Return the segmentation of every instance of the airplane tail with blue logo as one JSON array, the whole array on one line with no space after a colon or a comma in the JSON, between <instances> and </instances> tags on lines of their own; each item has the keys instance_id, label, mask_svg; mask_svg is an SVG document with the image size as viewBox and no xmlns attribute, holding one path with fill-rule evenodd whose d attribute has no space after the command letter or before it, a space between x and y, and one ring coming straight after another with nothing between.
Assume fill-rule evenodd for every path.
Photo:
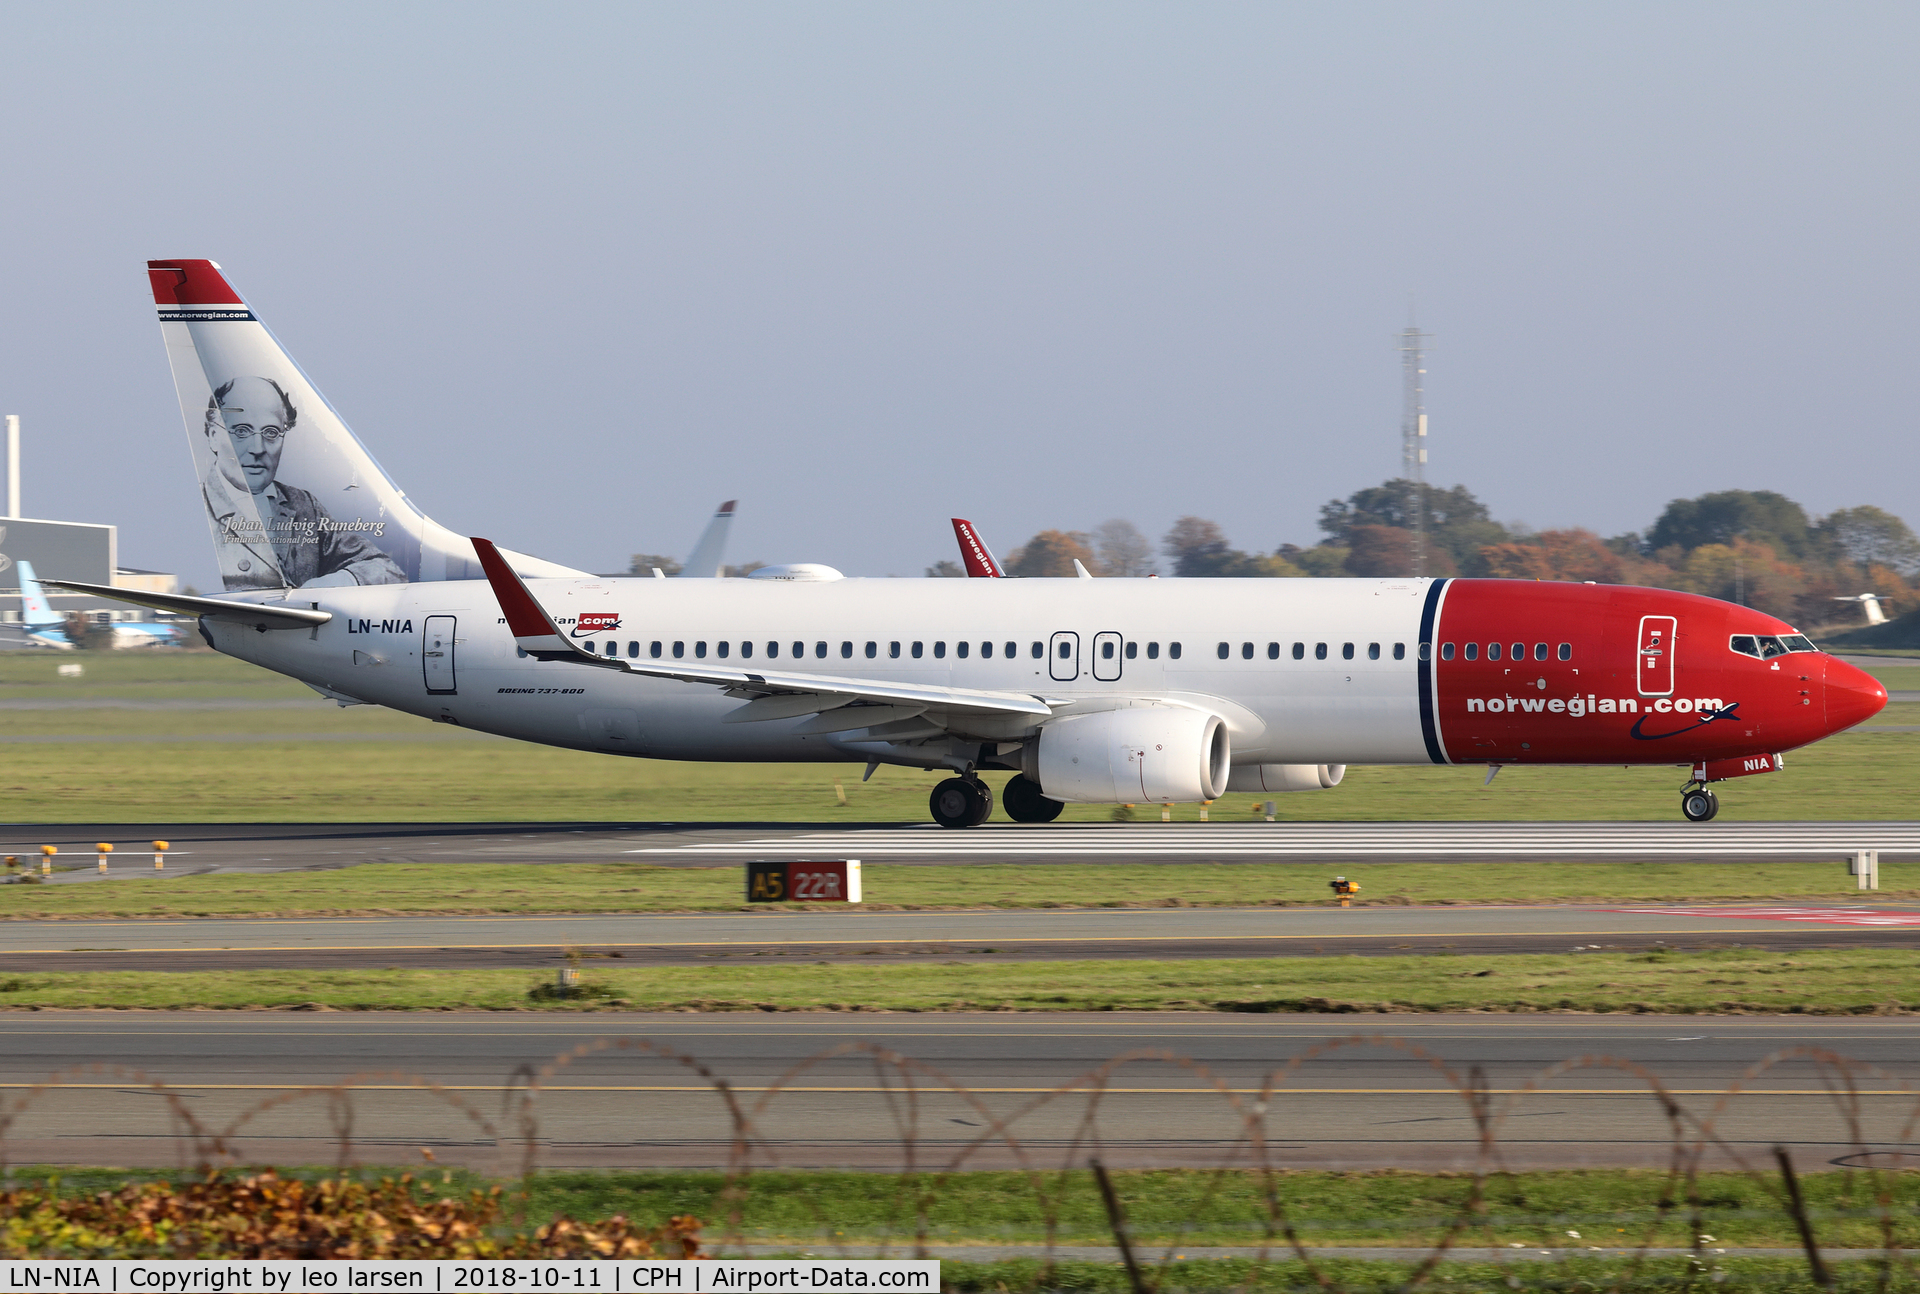
<instances>
[{"instance_id":1,"label":"airplane tail with blue logo","mask_svg":"<svg viewBox=\"0 0 1920 1294\"><path fill-rule=\"evenodd\" d=\"M469 540L432 521L392 481L211 260L173 259L146 263L225 589L230 592L342 585L483 579ZM503 550L515 570L529 577L579 577L583 571ZM435 427L423 433L452 440L459 429Z\"/></svg>"},{"instance_id":2,"label":"airplane tail with blue logo","mask_svg":"<svg viewBox=\"0 0 1920 1294\"><path fill-rule=\"evenodd\" d=\"M39 644L65 649L71 649L76 645L66 636L64 616L53 610L35 575L30 561L22 560L15 563L19 574L23 628L28 636Z\"/></svg>"}]
</instances>

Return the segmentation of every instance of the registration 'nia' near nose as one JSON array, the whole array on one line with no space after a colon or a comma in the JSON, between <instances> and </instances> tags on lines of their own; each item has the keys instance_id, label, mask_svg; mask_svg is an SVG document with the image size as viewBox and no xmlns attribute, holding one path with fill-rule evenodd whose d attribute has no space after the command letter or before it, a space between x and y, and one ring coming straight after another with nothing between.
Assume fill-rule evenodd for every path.
<instances>
[{"instance_id":1,"label":"registration 'nia' near nose","mask_svg":"<svg viewBox=\"0 0 1920 1294\"><path fill-rule=\"evenodd\" d=\"M1824 699L1826 725L1830 732L1837 732L1861 723L1879 713L1888 702L1888 692L1881 683L1863 670L1840 660L1830 658L1825 662Z\"/></svg>"}]
</instances>

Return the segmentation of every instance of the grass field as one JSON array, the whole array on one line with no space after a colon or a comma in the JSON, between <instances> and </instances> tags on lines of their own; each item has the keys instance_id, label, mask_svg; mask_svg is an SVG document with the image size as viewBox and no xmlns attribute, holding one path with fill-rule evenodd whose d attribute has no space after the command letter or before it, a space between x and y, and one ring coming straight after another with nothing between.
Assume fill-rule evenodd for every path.
<instances>
[{"instance_id":1,"label":"grass field","mask_svg":"<svg viewBox=\"0 0 1920 1294\"><path fill-rule=\"evenodd\" d=\"M1580 1012L1902 1014L1920 1010L1920 961L1900 950L1810 950L1788 954L1747 949L1561 954L993 963L991 946L934 963L923 954L875 952L871 963L621 968L596 960L586 978L592 995L552 1003L545 996L548 977L517 970L417 970L157 972L15 972L0 977L0 1008L226 1009L322 1006L338 1009L594 1010L613 1005L648 1011L1064 1011L1173 1010L1247 1013L1310 1012L1576 1011Z\"/></svg>"},{"instance_id":2,"label":"grass field","mask_svg":"<svg viewBox=\"0 0 1920 1294\"><path fill-rule=\"evenodd\" d=\"M571 752L463 732L375 707L336 708L297 683L211 652L76 653L87 674L76 681L56 677L54 653L0 653L0 701L84 700L108 705L95 709L0 709L0 813L18 822L370 821L591 820L609 821L922 822L935 775L887 767L862 784L862 766L687 764ZM1491 787L1483 787L1484 767L1354 769L1335 791L1278 797L1279 815L1289 820L1674 820L1682 771L1674 768L1507 768ZM1736 780L1719 788L1725 821L1920 818L1920 732L1864 731L1843 735L1791 755L1785 774ZM282 708L204 710L117 708L112 702L265 702ZM1213 821L1255 821L1256 799L1236 795L1212 807ZM1920 705L1900 704L1873 722L1883 728L1920 723ZM1113 814L1106 806L1068 806L1065 821L1105 821ZM1196 821L1198 805L1175 807L1176 821ZM1157 821L1156 806L1140 806L1137 816ZM1894 666L1888 678L1919 671Z\"/></svg>"},{"instance_id":3,"label":"grass field","mask_svg":"<svg viewBox=\"0 0 1920 1294\"><path fill-rule=\"evenodd\" d=\"M968 1172L946 1177L865 1172L757 1171L732 1195L724 1174L698 1171L557 1172L501 1183L532 1225L557 1217L659 1219L687 1213L703 1219L709 1244L732 1234L751 1244L790 1243L827 1253L837 1244L910 1244L922 1222L929 1244L1044 1244L1051 1214L1054 1244L1105 1245L1112 1241L1104 1210L1090 1172ZM1593 1169L1491 1174L1483 1187L1483 1209L1456 1244L1569 1248L1571 1228L1587 1243L1686 1248L1694 1242L1693 1217L1683 1191L1674 1210L1657 1207L1671 1185L1665 1174L1639 1170ZM1463 1174L1388 1172L1281 1171L1274 1180L1285 1215L1308 1246L1420 1246L1430 1244L1466 1209L1472 1180ZM1264 1181L1257 1173L1118 1169L1110 1174L1135 1239L1147 1245L1258 1246L1268 1229ZM1797 1248L1799 1241L1774 1181L1731 1172L1708 1172L1694 1179L1699 1228L1718 1246ZM1873 1218L1875 1181L1858 1173L1813 1171L1803 1170L1805 1199L1823 1245L1873 1248L1884 1240ZM16 1185L47 1185L68 1197L115 1189L128 1180L181 1180L185 1174L15 1167ZM1901 1216L1895 1232L1907 1248L1915 1244L1920 1177L1909 1173L1881 1178ZM466 1171L433 1168L415 1176L417 1194L428 1199L492 1186L494 1181ZM310 1168L282 1175L323 1178L333 1173Z\"/></svg>"},{"instance_id":4,"label":"grass field","mask_svg":"<svg viewBox=\"0 0 1920 1294\"><path fill-rule=\"evenodd\" d=\"M120 876L74 884L0 885L0 919L36 918L528 914L745 910L740 867L668 868L632 863L519 865L373 864L331 871L156 877L137 856ZM980 864L954 868L864 865L865 909L1330 905L1331 866L1315 863ZM1739 862L1735 863L1342 863L1340 873L1361 884L1360 905L1570 902L1655 902L1814 899L1827 903L1861 901L1840 863ZM1920 887L1889 866L1876 899L1920 898ZM754 904L752 910L812 907L836 910L837 905Z\"/></svg>"}]
</instances>

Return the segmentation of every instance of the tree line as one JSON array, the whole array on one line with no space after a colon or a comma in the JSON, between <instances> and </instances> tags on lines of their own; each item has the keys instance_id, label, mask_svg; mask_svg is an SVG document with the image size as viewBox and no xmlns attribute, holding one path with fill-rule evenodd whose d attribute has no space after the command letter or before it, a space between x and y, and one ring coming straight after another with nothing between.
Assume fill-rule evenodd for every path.
<instances>
[{"instance_id":1,"label":"tree line","mask_svg":"<svg viewBox=\"0 0 1920 1294\"><path fill-rule=\"evenodd\" d=\"M1901 518L1872 505L1844 508L1817 519L1791 499L1771 491L1728 490L1672 501L1647 530L1604 538L1583 528L1538 530L1497 521L1465 485L1444 488L1394 479L1323 505L1318 522L1325 538L1309 548L1283 543L1270 553L1235 549L1216 522L1196 516L1180 517L1155 548L1131 521L1112 519L1090 531L1044 529L1003 559L1011 577L1072 577L1075 559L1100 576L1251 577L1401 577L1413 574L1416 516L1425 521L1425 574L1634 584L1687 591L1741 603L1804 625L1854 619L1834 600L1877 593L1892 616L1920 607L1920 541ZM943 560L928 575L963 574L958 565Z\"/></svg>"}]
</instances>

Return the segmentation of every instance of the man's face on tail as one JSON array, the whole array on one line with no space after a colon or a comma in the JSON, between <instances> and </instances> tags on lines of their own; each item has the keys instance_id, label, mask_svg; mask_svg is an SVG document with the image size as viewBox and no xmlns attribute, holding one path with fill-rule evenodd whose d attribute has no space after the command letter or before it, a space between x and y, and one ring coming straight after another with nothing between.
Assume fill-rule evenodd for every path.
<instances>
[{"instance_id":1,"label":"man's face on tail","mask_svg":"<svg viewBox=\"0 0 1920 1294\"><path fill-rule=\"evenodd\" d=\"M293 419L279 389L268 380L258 377L242 377L234 380L219 402L239 463L251 492L258 495L273 483Z\"/></svg>"}]
</instances>

